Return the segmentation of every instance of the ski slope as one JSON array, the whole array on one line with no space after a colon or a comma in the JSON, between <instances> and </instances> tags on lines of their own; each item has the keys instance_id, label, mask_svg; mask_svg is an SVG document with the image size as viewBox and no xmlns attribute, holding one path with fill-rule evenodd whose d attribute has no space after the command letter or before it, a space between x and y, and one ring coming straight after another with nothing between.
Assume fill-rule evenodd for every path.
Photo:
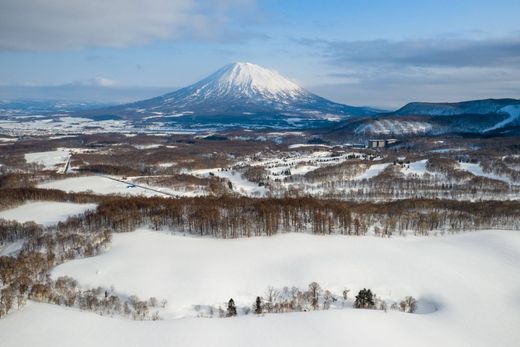
<instances>
[{"instance_id":1,"label":"ski slope","mask_svg":"<svg viewBox=\"0 0 520 347\"><path fill-rule=\"evenodd\" d=\"M488 132L497 129L501 128L515 121L520 118L520 104L515 104L517 105L509 105L504 107L499 110L500 112L505 113L509 115L507 118L502 121L499 122L492 127L488 128L489 129L484 130L484 132Z\"/></svg>"},{"instance_id":2,"label":"ski slope","mask_svg":"<svg viewBox=\"0 0 520 347\"><path fill-rule=\"evenodd\" d=\"M511 184L511 180L507 177L493 173L489 172L484 172L483 168L479 164L473 163L459 163L459 167L463 170L467 171L476 176L479 176L488 178L505 182Z\"/></svg>"},{"instance_id":3,"label":"ski slope","mask_svg":"<svg viewBox=\"0 0 520 347\"><path fill-rule=\"evenodd\" d=\"M358 180L356 181L367 179L367 180L375 177L382 173L390 164L388 163L384 163L382 164L376 164L372 165L363 173L359 175L352 178L352 180Z\"/></svg>"}]
</instances>

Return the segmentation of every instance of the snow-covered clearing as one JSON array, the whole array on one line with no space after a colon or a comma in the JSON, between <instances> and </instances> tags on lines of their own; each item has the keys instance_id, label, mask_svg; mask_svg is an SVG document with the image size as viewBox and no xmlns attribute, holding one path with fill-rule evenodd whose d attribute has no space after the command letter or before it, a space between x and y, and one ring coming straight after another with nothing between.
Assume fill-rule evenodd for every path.
<instances>
[{"instance_id":1,"label":"snow-covered clearing","mask_svg":"<svg viewBox=\"0 0 520 347\"><path fill-rule=\"evenodd\" d=\"M150 149L154 149L162 147L164 145L158 144L141 144L139 145L133 145L134 148L142 150ZM173 148L175 148L174 146Z\"/></svg>"},{"instance_id":2,"label":"snow-covered clearing","mask_svg":"<svg viewBox=\"0 0 520 347\"><path fill-rule=\"evenodd\" d=\"M119 178L97 175L95 176L88 176L72 177L60 180L52 181L44 183L38 185L39 188L50 189L55 189L62 190L66 192L92 192L96 194L107 195L117 194L121 195L159 196L165 197L170 196L196 196L205 195L206 192L186 190L175 190L168 188L158 187L141 184L134 184L131 177L124 181Z\"/></svg>"},{"instance_id":3,"label":"snow-covered clearing","mask_svg":"<svg viewBox=\"0 0 520 347\"><path fill-rule=\"evenodd\" d=\"M27 163L34 163L42 165L49 170L55 169L59 165L64 166L69 159L71 153L71 149L64 148L60 148L54 151L41 152L29 153L25 154L25 159Z\"/></svg>"},{"instance_id":4,"label":"snow-covered clearing","mask_svg":"<svg viewBox=\"0 0 520 347\"><path fill-rule=\"evenodd\" d=\"M459 167L463 170L467 171L476 176L479 176L488 178L496 180L503 181L507 183L511 183L511 180L507 177L500 175L488 172L484 172L482 167L478 164L472 163L459 163Z\"/></svg>"},{"instance_id":5,"label":"snow-covered clearing","mask_svg":"<svg viewBox=\"0 0 520 347\"><path fill-rule=\"evenodd\" d=\"M328 145L322 144L293 144L288 146L289 149L305 148L312 147L318 147L329 148L333 147Z\"/></svg>"},{"instance_id":6,"label":"snow-covered clearing","mask_svg":"<svg viewBox=\"0 0 520 347\"><path fill-rule=\"evenodd\" d=\"M52 225L65 220L70 216L77 215L96 208L97 204L81 204L64 202L42 201L36 202L28 202L18 207L2 211L0 211L0 218L8 220L15 220L21 223L30 221L47 226Z\"/></svg>"},{"instance_id":7,"label":"snow-covered clearing","mask_svg":"<svg viewBox=\"0 0 520 347\"><path fill-rule=\"evenodd\" d=\"M409 164L405 164L401 170L401 172L407 175L423 176L424 174L428 172L427 169L427 164L428 160L424 159L419 161L413 162Z\"/></svg>"},{"instance_id":8,"label":"snow-covered clearing","mask_svg":"<svg viewBox=\"0 0 520 347\"><path fill-rule=\"evenodd\" d=\"M56 189L68 192L81 192L92 191L93 193L106 195L110 194L133 195L156 196L165 196L162 193L155 191L144 189L140 187L129 187L128 183L115 180L102 176L83 176L79 177L74 177L43 183L37 186L40 188L49 189Z\"/></svg>"},{"instance_id":9,"label":"snow-covered clearing","mask_svg":"<svg viewBox=\"0 0 520 347\"><path fill-rule=\"evenodd\" d=\"M370 179L377 176L387 168L390 164L388 163L384 163L382 164L375 164L370 166L368 170L361 174L351 179L353 180L357 180Z\"/></svg>"},{"instance_id":10,"label":"snow-covered clearing","mask_svg":"<svg viewBox=\"0 0 520 347\"><path fill-rule=\"evenodd\" d=\"M158 166L162 168L168 168L178 165L178 163L174 162L167 162L163 163L159 163Z\"/></svg>"},{"instance_id":11,"label":"snow-covered clearing","mask_svg":"<svg viewBox=\"0 0 520 347\"><path fill-rule=\"evenodd\" d=\"M71 275L85 285L114 285L119 292L134 293L142 297L155 296L169 299L170 316L164 321L148 321L140 322L102 317L95 314L49 305L31 303L20 312L13 313L0 321L0 335L5 346L139 346L143 345L164 346L341 346L517 346L520 339L520 268L520 233L510 231L485 231L441 237L414 237L386 239L371 237L317 236L306 234L288 234L267 238L228 240L177 236L140 230L136 232L115 235L112 249L101 256L68 262L55 269L52 276ZM222 319L187 318L183 319L168 319L177 316L186 316L194 304L222 304L231 296L241 305L251 304L257 295L262 295L267 286L295 285L303 288L313 280L336 292L346 287L354 292L364 287L372 288L380 297L398 299L405 295L412 295L423 303L428 302L436 305L437 311L423 314L346 309L304 313L268 314L262 317L250 316Z\"/></svg>"}]
</instances>

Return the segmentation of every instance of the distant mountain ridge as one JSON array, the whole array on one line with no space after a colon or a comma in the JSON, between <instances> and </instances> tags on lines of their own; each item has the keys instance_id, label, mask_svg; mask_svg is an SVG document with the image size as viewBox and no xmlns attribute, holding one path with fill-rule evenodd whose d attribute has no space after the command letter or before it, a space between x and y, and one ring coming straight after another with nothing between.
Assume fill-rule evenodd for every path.
<instances>
[{"instance_id":1,"label":"distant mountain ridge","mask_svg":"<svg viewBox=\"0 0 520 347\"><path fill-rule=\"evenodd\" d=\"M520 100L514 99L487 99L450 103L412 102L393 112L380 114L370 117L347 120L339 125L333 132L358 136L394 136L460 134L479 134L483 136L494 135L520 135Z\"/></svg>"},{"instance_id":2,"label":"distant mountain ridge","mask_svg":"<svg viewBox=\"0 0 520 347\"><path fill-rule=\"evenodd\" d=\"M309 92L276 72L250 63L235 63L226 66L196 83L168 94L145 100L109 108L104 111L133 119L141 117L200 117L216 116L229 117L239 117L246 119L251 116L272 115L284 117L302 117L306 119L337 120L347 118L351 116L365 116L375 114L375 110L369 108L349 106L333 102Z\"/></svg>"},{"instance_id":3,"label":"distant mountain ridge","mask_svg":"<svg viewBox=\"0 0 520 347\"><path fill-rule=\"evenodd\" d=\"M501 109L507 106L512 105L520 104L520 100L514 99L484 99L482 100L477 100L449 103L414 102L409 103L391 114L396 115L418 115L441 116L447 116L467 114L486 114L499 113Z\"/></svg>"}]
</instances>

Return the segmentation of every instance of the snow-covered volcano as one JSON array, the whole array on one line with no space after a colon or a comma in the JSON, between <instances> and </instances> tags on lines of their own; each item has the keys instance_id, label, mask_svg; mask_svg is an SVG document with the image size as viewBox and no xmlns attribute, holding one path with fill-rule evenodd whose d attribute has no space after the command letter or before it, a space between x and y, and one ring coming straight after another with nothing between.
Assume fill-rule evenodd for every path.
<instances>
[{"instance_id":1,"label":"snow-covered volcano","mask_svg":"<svg viewBox=\"0 0 520 347\"><path fill-rule=\"evenodd\" d=\"M307 91L278 73L250 63L234 63L220 69L208 77L192 85L158 97L112 108L111 112L125 116L139 116L143 117L157 115L170 116L210 116L235 117L240 116L244 118L258 116L295 116L313 119L341 119L350 116L369 115L376 112L368 108L354 107L333 102L318 96Z\"/></svg>"}]
</instances>

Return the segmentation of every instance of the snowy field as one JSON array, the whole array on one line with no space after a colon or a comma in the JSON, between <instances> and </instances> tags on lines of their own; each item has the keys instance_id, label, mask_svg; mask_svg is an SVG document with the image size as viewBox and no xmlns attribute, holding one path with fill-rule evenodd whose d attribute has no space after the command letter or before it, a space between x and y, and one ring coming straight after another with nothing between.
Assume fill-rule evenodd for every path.
<instances>
[{"instance_id":1,"label":"snowy field","mask_svg":"<svg viewBox=\"0 0 520 347\"><path fill-rule=\"evenodd\" d=\"M517 346L520 339L520 268L520 233L508 231L485 231L441 237L413 237L385 239L372 237L318 236L306 234L289 234L266 238L224 240L178 236L142 230L131 233L115 235L111 250L101 256L64 263L53 271L53 277L70 274L84 286L114 285L118 292L146 297L152 296L169 299L165 320L140 322L99 316L95 314L66 308L34 303L0 321L0 337L6 346L40 345L45 346L210 346L287 346L291 345L310 346ZM381 298L401 299L405 295L415 296L425 312L421 314L345 309L303 313L269 314L262 317L242 316L231 318L189 318L195 304L222 304L232 296L239 306L252 303L256 295L262 295L267 287L297 286L303 288L311 281L315 281L336 293L346 287L355 292L364 287L370 288Z\"/></svg>"},{"instance_id":2,"label":"snowy field","mask_svg":"<svg viewBox=\"0 0 520 347\"><path fill-rule=\"evenodd\" d=\"M63 202L41 201L36 202L28 202L15 208L2 211L0 211L0 218L8 220L15 220L21 223L30 221L47 226L55 224L66 219L71 216L77 215L96 208L97 204L80 204Z\"/></svg>"},{"instance_id":3,"label":"snowy field","mask_svg":"<svg viewBox=\"0 0 520 347\"><path fill-rule=\"evenodd\" d=\"M48 170L56 169L58 166L62 166L62 170L70 157L71 149L64 148L60 148L54 151L27 153L25 155L25 159L27 163L35 163L41 165Z\"/></svg>"},{"instance_id":4,"label":"snowy field","mask_svg":"<svg viewBox=\"0 0 520 347\"><path fill-rule=\"evenodd\" d=\"M108 195L112 194L129 195L158 196L168 196L168 194L173 194L174 192L168 189L161 189L165 192L163 194L158 188L154 188L141 185L132 187L128 183L120 181L103 176L82 176L80 177L74 177L43 183L37 186L40 188L49 189L55 189L62 190L66 192L85 192L90 191L96 194Z\"/></svg>"},{"instance_id":5,"label":"snowy field","mask_svg":"<svg viewBox=\"0 0 520 347\"><path fill-rule=\"evenodd\" d=\"M114 120L95 121L88 118L63 116L59 117L41 119L34 117L29 121L20 122L18 117L14 117L14 120L0 119L0 133L14 136L25 135L37 135L76 134L89 133L89 134L133 131L134 127L126 121Z\"/></svg>"},{"instance_id":6,"label":"snowy field","mask_svg":"<svg viewBox=\"0 0 520 347\"><path fill-rule=\"evenodd\" d=\"M377 176L383 172L390 164L389 163L385 163L383 164L376 164L372 165L363 173L351 179L354 180L364 180L364 179L368 180L373 178Z\"/></svg>"},{"instance_id":7,"label":"snowy field","mask_svg":"<svg viewBox=\"0 0 520 347\"><path fill-rule=\"evenodd\" d=\"M484 171L480 164L470 163L459 163L459 167L463 170L467 171L476 176L479 176L488 178L496 180L503 181L510 184L512 183L510 179L507 177L493 173L485 172Z\"/></svg>"}]
</instances>

